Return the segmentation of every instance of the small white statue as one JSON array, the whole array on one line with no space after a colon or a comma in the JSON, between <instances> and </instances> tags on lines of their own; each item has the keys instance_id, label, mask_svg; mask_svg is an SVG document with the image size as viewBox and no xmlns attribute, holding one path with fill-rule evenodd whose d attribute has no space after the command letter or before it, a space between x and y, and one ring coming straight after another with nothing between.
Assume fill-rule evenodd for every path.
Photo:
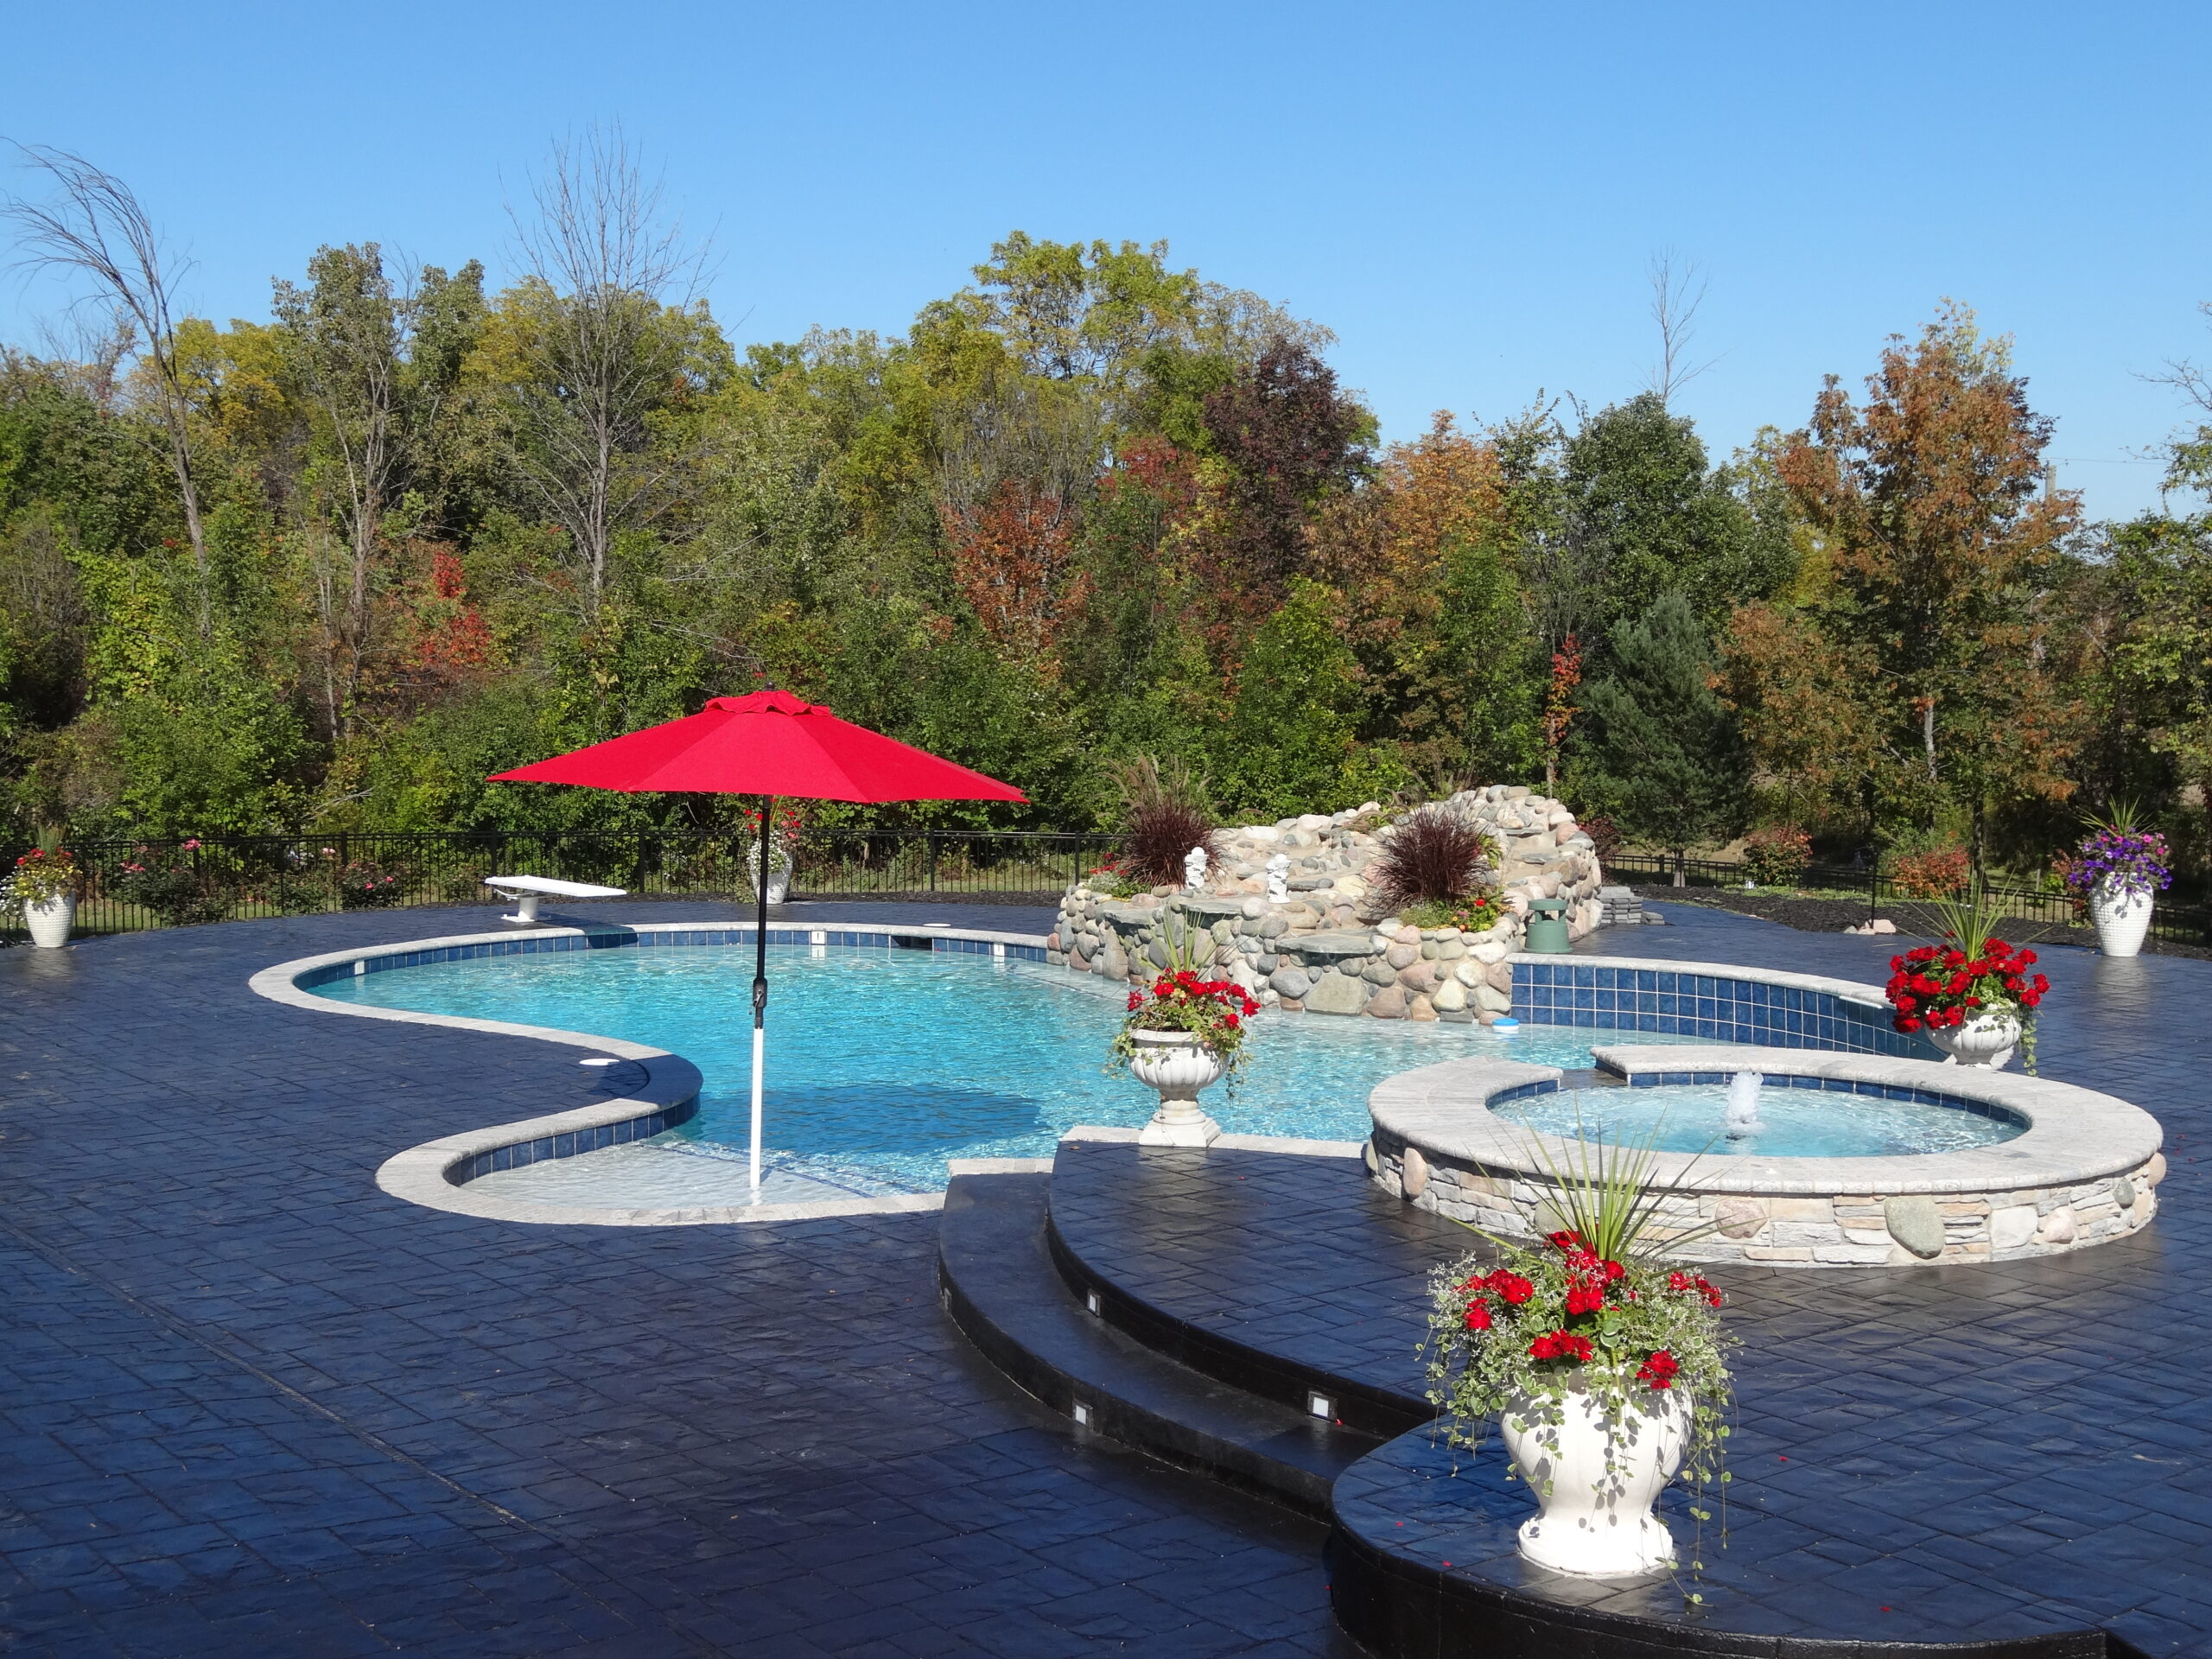
<instances>
[{"instance_id":1,"label":"small white statue","mask_svg":"<svg viewBox=\"0 0 2212 1659\"><path fill-rule=\"evenodd\" d=\"M1209 855L1203 847L1193 847L1184 860L1186 889L1195 892L1203 890L1209 863Z\"/></svg>"},{"instance_id":2,"label":"small white statue","mask_svg":"<svg viewBox=\"0 0 2212 1659\"><path fill-rule=\"evenodd\" d=\"M1268 899L1272 902L1283 903L1288 897L1288 880L1289 861L1287 854L1278 853L1266 860L1265 869Z\"/></svg>"}]
</instances>

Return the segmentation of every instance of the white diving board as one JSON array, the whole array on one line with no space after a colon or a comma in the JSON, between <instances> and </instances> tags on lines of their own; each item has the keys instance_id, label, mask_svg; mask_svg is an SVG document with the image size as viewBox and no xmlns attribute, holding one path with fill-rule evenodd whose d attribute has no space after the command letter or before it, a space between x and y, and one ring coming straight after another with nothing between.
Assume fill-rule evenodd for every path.
<instances>
[{"instance_id":1,"label":"white diving board","mask_svg":"<svg viewBox=\"0 0 2212 1659\"><path fill-rule=\"evenodd\" d=\"M484 884L518 903L518 912L502 916L506 922L528 925L538 922L540 901L546 896L586 899L601 899L627 896L625 889L530 875L497 875L486 878Z\"/></svg>"}]
</instances>

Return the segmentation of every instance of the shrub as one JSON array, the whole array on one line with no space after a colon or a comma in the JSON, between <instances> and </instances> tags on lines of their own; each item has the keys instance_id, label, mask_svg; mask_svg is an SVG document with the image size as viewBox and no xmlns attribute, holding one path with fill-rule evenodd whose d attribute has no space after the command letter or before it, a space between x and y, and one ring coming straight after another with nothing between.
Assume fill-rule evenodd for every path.
<instances>
[{"instance_id":1,"label":"shrub","mask_svg":"<svg viewBox=\"0 0 2212 1659\"><path fill-rule=\"evenodd\" d=\"M1967 885L1971 867L1967 853L1957 848L1930 848L1897 852L1891 859L1890 879L1896 887L1907 897L1925 899L1939 899L1954 894Z\"/></svg>"},{"instance_id":2,"label":"shrub","mask_svg":"<svg viewBox=\"0 0 2212 1659\"><path fill-rule=\"evenodd\" d=\"M402 877L368 860L349 861L335 874L334 881L342 908L355 910L389 907L401 903L405 896Z\"/></svg>"},{"instance_id":3,"label":"shrub","mask_svg":"<svg viewBox=\"0 0 2212 1659\"><path fill-rule=\"evenodd\" d=\"M1395 906L1461 900L1488 883L1486 864L1496 854L1487 833L1473 820L1440 803L1418 807L1390 828L1382 837L1380 851L1369 869L1369 879L1385 905Z\"/></svg>"},{"instance_id":4,"label":"shrub","mask_svg":"<svg viewBox=\"0 0 2212 1659\"><path fill-rule=\"evenodd\" d=\"M118 896L151 912L159 921L170 925L198 925L221 919L228 911L227 902L190 857L200 844L196 839L185 841L175 849L155 853L143 844L135 847L130 859L123 864L114 889Z\"/></svg>"},{"instance_id":5,"label":"shrub","mask_svg":"<svg viewBox=\"0 0 2212 1659\"><path fill-rule=\"evenodd\" d=\"M1136 879L1122 868L1122 855L1111 855L1081 877L1081 884L1095 893L1114 899L1127 899L1145 889L1148 884Z\"/></svg>"},{"instance_id":6,"label":"shrub","mask_svg":"<svg viewBox=\"0 0 2212 1659\"><path fill-rule=\"evenodd\" d=\"M1123 810L1123 850L1119 864L1124 875L1149 885L1181 885L1185 877L1185 859L1194 848L1205 850L1210 864L1220 859L1222 848L1202 781L1181 760L1172 760L1164 766L1150 757L1141 757L1116 768L1114 777L1122 796Z\"/></svg>"},{"instance_id":7,"label":"shrub","mask_svg":"<svg viewBox=\"0 0 2212 1659\"><path fill-rule=\"evenodd\" d=\"M1764 827L1747 839L1744 852L1744 864L1751 879L1761 885L1784 886L1795 883L1811 861L1810 836L1795 825L1778 824Z\"/></svg>"},{"instance_id":8,"label":"shrub","mask_svg":"<svg viewBox=\"0 0 2212 1659\"><path fill-rule=\"evenodd\" d=\"M1423 901L1403 906L1399 913L1403 920L1422 929L1455 928L1468 934L1486 931L1509 910L1499 893L1493 890L1456 901Z\"/></svg>"},{"instance_id":9,"label":"shrub","mask_svg":"<svg viewBox=\"0 0 2212 1659\"><path fill-rule=\"evenodd\" d=\"M1591 838L1595 850L1601 862L1609 858L1618 849L1624 840L1623 833L1615 821L1610 817L1599 815L1578 818L1578 827Z\"/></svg>"}]
</instances>

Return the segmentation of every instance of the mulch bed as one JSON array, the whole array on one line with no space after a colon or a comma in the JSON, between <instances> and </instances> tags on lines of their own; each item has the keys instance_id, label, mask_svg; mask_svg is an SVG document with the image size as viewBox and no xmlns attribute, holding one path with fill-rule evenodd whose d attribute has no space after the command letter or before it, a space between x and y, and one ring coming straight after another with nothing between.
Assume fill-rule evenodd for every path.
<instances>
[{"instance_id":1,"label":"mulch bed","mask_svg":"<svg viewBox=\"0 0 2212 1659\"><path fill-rule=\"evenodd\" d=\"M1751 893L1720 887L1676 887L1663 884L1635 884L1634 890L1646 901L1698 905L1756 917L1800 931L1834 933L1868 920L1867 905L1858 899L1802 897L1783 893ZM2011 919L2005 924L2005 937L2012 942L2037 946L2065 945L2094 950L2097 940L2094 929ZM1942 931L1933 911L1911 903L1882 905L1874 913L1894 921L1900 933L1932 938ZM2145 942L2145 953L2212 960L2212 948L2152 940Z\"/></svg>"}]
</instances>

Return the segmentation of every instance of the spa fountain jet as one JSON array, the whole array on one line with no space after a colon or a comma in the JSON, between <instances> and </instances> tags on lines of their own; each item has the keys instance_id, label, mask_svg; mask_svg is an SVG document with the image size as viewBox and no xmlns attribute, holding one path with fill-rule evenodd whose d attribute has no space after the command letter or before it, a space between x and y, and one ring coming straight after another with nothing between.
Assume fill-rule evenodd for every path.
<instances>
[{"instance_id":1,"label":"spa fountain jet","mask_svg":"<svg viewBox=\"0 0 2212 1659\"><path fill-rule=\"evenodd\" d=\"M1726 1135L1731 1141L1745 1139L1763 1132L1765 1127L1758 1118L1759 1100L1764 1082L1763 1073L1754 1071L1736 1071L1731 1080L1725 1113Z\"/></svg>"}]
</instances>

